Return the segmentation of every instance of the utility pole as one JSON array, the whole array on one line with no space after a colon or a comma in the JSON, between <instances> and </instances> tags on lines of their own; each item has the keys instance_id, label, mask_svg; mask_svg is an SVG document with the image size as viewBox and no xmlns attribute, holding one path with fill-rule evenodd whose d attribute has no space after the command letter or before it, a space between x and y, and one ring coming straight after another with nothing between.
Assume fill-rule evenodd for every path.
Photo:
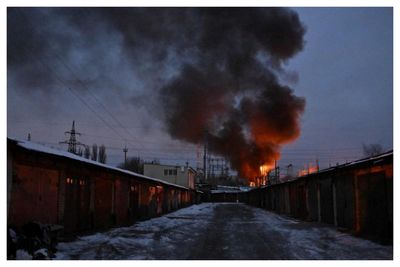
<instances>
[{"instance_id":1,"label":"utility pole","mask_svg":"<svg viewBox=\"0 0 400 267\"><path fill-rule=\"evenodd\" d=\"M85 146L85 145L77 141L76 136L81 134L75 131L75 122L73 119L72 128L70 131L66 131L65 134L69 134L70 135L69 139L65 141L59 142L61 144L68 144L68 152L75 154L78 154L77 147L78 146Z\"/></svg>"},{"instance_id":2,"label":"utility pole","mask_svg":"<svg viewBox=\"0 0 400 267\"><path fill-rule=\"evenodd\" d=\"M207 161L207 176L210 181L212 180L212 174L211 172L212 168L211 159L212 161L211 156L208 156Z\"/></svg>"},{"instance_id":3,"label":"utility pole","mask_svg":"<svg viewBox=\"0 0 400 267\"><path fill-rule=\"evenodd\" d=\"M207 182L207 177L208 179L207 174L207 134L205 131L204 138L204 148L203 163L204 179L205 182Z\"/></svg>"},{"instance_id":4,"label":"utility pole","mask_svg":"<svg viewBox=\"0 0 400 267\"><path fill-rule=\"evenodd\" d=\"M216 158L215 160L216 164L215 169L215 175L218 176L219 168L219 158Z\"/></svg>"},{"instance_id":5,"label":"utility pole","mask_svg":"<svg viewBox=\"0 0 400 267\"><path fill-rule=\"evenodd\" d=\"M128 148L126 146L126 144L123 150L124 154L124 165L126 169L127 166L127 156Z\"/></svg>"},{"instance_id":6,"label":"utility pole","mask_svg":"<svg viewBox=\"0 0 400 267\"><path fill-rule=\"evenodd\" d=\"M290 164L288 165L287 166L287 172L286 176L288 177L292 177L292 174L293 166L294 165Z\"/></svg>"},{"instance_id":7,"label":"utility pole","mask_svg":"<svg viewBox=\"0 0 400 267\"><path fill-rule=\"evenodd\" d=\"M214 160L216 159L212 158L211 159L211 177L214 178L215 174L214 172L215 168Z\"/></svg>"},{"instance_id":8,"label":"utility pole","mask_svg":"<svg viewBox=\"0 0 400 267\"><path fill-rule=\"evenodd\" d=\"M201 148L199 142L196 147L196 169L198 170L200 169L201 155Z\"/></svg>"}]
</instances>

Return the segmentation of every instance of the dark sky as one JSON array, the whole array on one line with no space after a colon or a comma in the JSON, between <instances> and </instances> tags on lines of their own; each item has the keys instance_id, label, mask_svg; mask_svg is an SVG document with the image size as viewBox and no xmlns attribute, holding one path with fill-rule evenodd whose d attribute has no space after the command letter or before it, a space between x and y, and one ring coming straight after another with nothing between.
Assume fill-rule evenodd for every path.
<instances>
[{"instance_id":1,"label":"dark sky","mask_svg":"<svg viewBox=\"0 0 400 267\"><path fill-rule=\"evenodd\" d=\"M14 34L12 38L8 35L7 136L25 139L30 132L33 141L59 147L58 142L66 139L63 132L69 130L74 119L77 131L82 133L78 140L89 145L94 143L106 145L110 164L115 165L123 161L122 147L126 144L129 149L128 156L141 156L148 160L157 158L166 163L173 164L189 161L192 166L196 166L196 149L202 150L194 145L172 139L167 132L171 129L164 124L159 113L166 111L153 89L178 74L175 66L190 63L197 50L192 48L194 41L187 37L183 32L196 30L196 22L189 20L191 27L184 27L186 16L178 17L175 27L182 27L177 36L171 28L162 33L157 31L158 25L164 22L163 12L150 16L136 16L137 21L128 21L148 26L136 28L134 34L142 34L146 38L129 40L133 30L124 28L125 20L111 16L106 18L86 10L68 10L28 9L17 11L8 9L8 34ZM321 167L362 157L362 144L379 143L387 150L393 147L393 44L392 8L295 8L300 20L305 27L304 46L295 51L274 51L278 56L278 75L280 80L291 87L295 95L305 98L306 104L301 121L301 136L292 143L282 147L281 166L291 163L297 168L319 159ZM166 54L163 48L171 46L170 36L179 43L174 42L174 52ZM235 47L222 46L215 56ZM237 14L239 21L248 19ZM18 16L19 23L11 23Z\"/></svg>"}]
</instances>

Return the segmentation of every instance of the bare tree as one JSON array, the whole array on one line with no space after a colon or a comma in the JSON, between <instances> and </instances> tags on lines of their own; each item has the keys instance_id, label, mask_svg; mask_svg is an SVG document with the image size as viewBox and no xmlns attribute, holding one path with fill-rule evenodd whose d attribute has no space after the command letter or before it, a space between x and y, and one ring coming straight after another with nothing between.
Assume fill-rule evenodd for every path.
<instances>
[{"instance_id":1,"label":"bare tree","mask_svg":"<svg viewBox=\"0 0 400 267\"><path fill-rule=\"evenodd\" d=\"M122 163L118 165L118 168L129 170L140 174L143 174L144 170L143 164L144 164L143 160L139 157L131 157L127 159L126 166L125 163Z\"/></svg>"},{"instance_id":2,"label":"bare tree","mask_svg":"<svg viewBox=\"0 0 400 267\"><path fill-rule=\"evenodd\" d=\"M85 146L84 153L84 158L89 159L90 157L90 147L89 146Z\"/></svg>"},{"instance_id":3,"label":"bare tree","mask_svg":"<svg viewBox=\"0 0 400 267\"><path fill-rule=\"evenodd\" d=\"M160 160L157 158L155 158L149 163L154 164L160 164Z\"/></svg>"},{"instance_id":4,"label":"bare tree","mask_svg":"<svg viewBox=\"0 0 400 267\"><path fill-rule=\"evenodd\" d=\"M76 155L81 156L82 158L83 154L83 150L80 148L79 147L76 153Z\"/></svg>"},{"instance_id":5,"label":"bare tree","mask_svg":"<svg viewBox=\"0 0 400 267\"><path fill-rule=\"evenodd\" d=\"M104 163L105 165L107 158L106 151L106 147L103 145L102 144L99 148L99 156L98 160L100 163Z\"/></svg>"},{"instance_id":6,"label":"bare tree","mask_svg":"<svg viewBox=\"0 0 400 267\"><path fill-rule=\"evenodd\" d=\"M364 156L369 157L375 156L380 154L383 153L383 147L379 144L371 144L367 145L363 144L363 152Z\"/></svg>"},{"instance_id":7,"label":"bare tree","mask_svg":"<svg viewBox=\"0 0 400 267\"><path fill-rule=\"evenodd\" d=\"M92 152L91 159L95 161L97 161L98 151L98 149L97 144L93 144L92 148Z\"/></svg>"}]
</instances>

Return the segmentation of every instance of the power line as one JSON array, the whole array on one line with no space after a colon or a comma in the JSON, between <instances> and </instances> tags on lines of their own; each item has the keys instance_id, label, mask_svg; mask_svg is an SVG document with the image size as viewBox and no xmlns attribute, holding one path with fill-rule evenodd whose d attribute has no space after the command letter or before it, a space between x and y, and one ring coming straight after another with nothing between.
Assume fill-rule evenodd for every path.
<instances>
[{"instance_id":1,"label":"power line","mask_svg":"<svg viewBox=\"0 0 400 267\"><path fill-rule=\"evenodd\" d=\"M70 71L70 72L81 85L81 86L85 88L89 94L106 112L122 129L124 129L129 136L132 136L132 135L125 127L106 107L91 91L91 89L84 84L78 77L75 73L61 57L56 53L54 53L56 57L62 64L66 69ZM133 136L135 140L138 141L135 137ZM49 45L51 43L49 41L48 43ZM139 142L139 145L143 145ZM51 48L53 48L51 45Z\"/></svg>"},{"instance_id":2,"label":"power line","mask_svg":"<svg viewBox=\"0 0 400 267\"><path fill-rule=\"evenodd\" d=\"M307 149L307 150L301 153L290 154L285 152L281 152L281 159L289 159L300 160L304 161L307 160L314 159L318 157L322 159L328 158L332 159L337 158L343 158L342 154L341 156L335 156L342 153L350 153L344 149L343 151L338 151L332 152L328 151L323 153L317 153L317 156L314 152ZM187 153L193 152L194 154L195 148L182 148L176 147L168 148L160 146L156 148L150 148L148 147L144 148L139 148L137 147L133 148L141 152L150 152L155 151L159 153L163 153L166 154L176 152L189 152ZM123 147L113 147L109 146L106 148L110 149L121 150ZM360 150L358 148L355 152L359 155ZM164 144L162 143L156 143L159 144ZM153 142L148 142L151 143Z\"/></svg>"},{"instance_id":3,"label":"power line","mask_svg":"<svg viewBox=\"0 0 400 267\"><path fill-rule=\"evenodd\" d=\"M298 148L296 153L289 153L286 151L281 152L281 158L288 158L292 159L294 158L303 160L314 159L317 157L324 158L334 158L335 155L343 153L349 153L348 149L344 148L334 150L333 152L331 149L325 149L325 152L321 149L316 149L318 152L317 153L309 149L302 150ZM168 148L160 146L156 148L148 148L150 147L140 148L136 147L133 149L143 152L150 151L161 151L184 152L194 152L195 148L187 148L177 147L173 144L167 144L159 142L149 142L143 141L143 143L158 144L166 146L174 146ZM121 150L123 147L107 147L111 149ZM359 155L360 149L355 149L354 152ZM92 135L88 134L86 135L93 136L98 136L96 135ZM122 140L115 138L111 138L117 140ZM82 136L87 134L82 133ZM341 159L344 156L340 156Z\"/></svg>"},{"instance_id":4,"label":"power line","mask_svg":"<svg viewBox=\"0 0 400 267\"><path fill-rule=\"evenodd\" d=\"M66 125L62 122L58 121L52 121L38 120L34 121L31 119L30 118L28 122L31 124L37 124L56 125ZM99 126L103 124L98 124L91 122L89 123L84 121L80 121L80 125ZM124 128L138 129L148 129L148 127L134 126L128 126L130 127L126 127ZM23 121L13 120L12 123L15 124L26 124L27 122L28 121ZM154 125L151 127L154 128L161 130L165 128L162 127L154 127ZM111 126L115 127L117 126L113 125Z\"/></svg>"},{"instance_id":5,"label":"power line","mask_svg":"<svg viewBox=\"0 0 400 267\"><path fill-rule=\"evenodd\" d=\"M160 145L167 146L175 147L180 146L185 146L188 148L182 148L182 150L194 150L196 145L192 144L179 142L178 144L170 143L166 143L171 141L169 141L169 140L165 142L158 142L148 141L142 140L141 143L148 144ZM131 139L124 139L113 136L114 137L101 135L90 134L83 132L81 132L81 135L84 136L96 137L101 138L114 140L123 141L135 141ZM46 130L40 129L35 129L36 132L44 131ZM57 123L57 125L65 125L65 123ZM26 128L26 125L24 125L24 128ZM43 123L46 124L47 126L47 123Z\"/></svg>"},{"instance_id":6,"label":"power line","mask_svg":"<svg viewBox=\"0 0 400 267\"><path fill-rule=\"evenodd\" d=\"M111 129L119 136L124 140L126 140L127 139L114 129L116 128L110 126L103 117L102 117L81 97L72 90L55 72L45 63L40 59L38 60L47 67L49 71L55 75L55 78L64 85L65 85L68 90L77 98L91 111L108 127ZM88 90L93 99L98 102L114 121L122 128L131 136L131 133L122 125L100 101L100 100L93 95L90 90L76 75L72 70L61 58L57 53L53 53L64 66L64 67L68 69L77 80L82 85ZM19 10L17 11L24 17L26 21L28 21L24 13ZM47 42L47 38L43 38L51 48L53 48L50 42ZM41 35L39 31L33 30L40 35ZM139 146L144 146L140 143L142 142L138 142ZM25 47L23 47L25 50L26 51Z\"/></svg>"},{"instance_id":7,"label":"power line","mask_svg":"<svg viewBox=\"0 0 400 267\"><path fill-rule=\"evenodd\" d=\"M73 121L71 131L68 131L64 133L70 135L69 140L66 140L62 142L59 143L62 144L68 144L68 152L79 155L81 155L81 150L77 151L77 146L82 146L86 147L87 146L82 143L78 142L76 138L77 135L80 135L80 133L75 131L75 121Z\"/></svg>"},{"instance_id":8,"label":"power line","mask_svg":"<svg viewBox=\"0 0 400 267\"><path fill-rule=\"evenodd\" d=\"M292 158L296 157L297 158L305 159L313 157L326 157L333 156L337 154L346 153L355 153L359 154L361 151L361 147L343 147L341 148L330 149L322 148L315 148L317 149L309 148L287 149L285 148L281 150L281 157L288 158L288 157ZM186 152L184 151L190 152L195 150L194 145L190 144L175 144L163 142L158 142L142 141L143 144L151 144L158 145L157 148L145 147L141 148L137 147L130 147L139 151L173 151L180 152L178 151ZM114 136L115 137L83 133L82 131L82 136L91 136L95 137L106 138L114 140L124 140ZM122 146L114 149L122 150ZM184 147L179 147L180 145L184 145Z\"/></svg>"},{"instance_id":9,"label":"power line","mask_svg":"<svg viewBox=\"0 0 400 267\"><path fill-rule=\"evenodd\" d=\"M65 86L66 89L80 101L86 107L92 112L93 112L95 116L101 120L104 124L112 130L119 136L124 139L124 137L119 134L115 129L115 128L110 126L107 122L107 121L102 118L88 103L71 89L62 78L53 71L40 57L33 57L46 68L48 69L48 70L58 82ZM29 53L26 46L19 46L21 47L27 52Z\"/></svg>"},{"instance_id":10,"label":"power line","mask_svg":"<svg viewBox=\"0 0 400 267\"><path fill-rule=\"evenodd\" d=\"M145 155L140 157L145 159L148 158L154 158L166 160L188 160L186 159L192 160L196 160L196 156L195 155L187 157L181 157L183 156L177 157L168 157L156 155ZM38 144L45 145L60 145L57 143L39 142L37 142ZM110 149L110 147L105 146L106 149ZM110 154L113 155L120 155L118 154ZM120 148L119 149L120 151Z\"/></svg>"}]
</instances>

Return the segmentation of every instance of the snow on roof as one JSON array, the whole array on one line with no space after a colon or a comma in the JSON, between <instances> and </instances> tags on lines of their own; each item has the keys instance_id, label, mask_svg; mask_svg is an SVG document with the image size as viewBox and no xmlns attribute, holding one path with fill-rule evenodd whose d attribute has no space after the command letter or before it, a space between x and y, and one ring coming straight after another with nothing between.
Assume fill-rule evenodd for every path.
<instances>
[{"instance_id":1,"label":"snow on roof","mask_svg":"<svg viewBox=\"0 0 400 267\"><path fill-rule=\"evenodd\" d=\"M393 150L391 150L375 156L364 158L350 162L320 170L318 172L314 172L306 175L295 177L292 179L284 181L282 181L276 184L269 185L258 187L256 187L249 190L254 190L267 187L276 185L281 184L293 182L299 179L306 179L311 176L316 175L343 168L357 166L355 165L360 164L368 162L373 162L373 164L380 162L385 158L393 155Z\"/></svg>"},{"instance_id":2,"label":"snow on roof","mask_svg":"<svg viewBox=\"0 0 400 267\"><path fill-rule=\"evenodd\" d=\"M391 150L375 156L360 159L350 162L346 163L320 170L317 172L315 172L301 176L295 177L295 178L288 181L286 182L289 182L297 180L297 179L306 177L319 174L321 173L325 173L334 170L344 168L352 166L353 167L359 164L365 163L368 162L379 162L383 160L385 158L389 156L393 155L393 150Z\"/></svg>"},{"instance_id":3,"label":"snow on roof","mask_svg":"<svg viewBox=\"0 0 400 267\"><path fill-rule=\"evenodd\" d=\"M158 179L146 176L141 174L126 170L115 167L95 161L81 157L72 153L62 150L35 143L28 141L24 141L16 139L8 138L10 140L17 142L17 145L25 149L43 153L48 154L54 155L71 159L87 163L92 165L96 165L107 169L116 171L130 175L133 175L144 179L149 180L176 187L188 190L188 188L186 187L171 183Z\"/></svg>"},{"instance_id":4,"label":"snow on roof","mask_svg":"<svg viewBox=\"0 0 400 267\"><path fill-rule=\"evenodd\" d=\"M370 161L374 161L382 159L391 155L393 155L393 150L389 151L379 155L367 158L362 159L348 163L348 165L346 166L353 165Z\"/></svg>"},{"instance_id":5,"label":"snow on roof","mask_svg":"<svg viewBox=\"0 0 400 267\"><path fill-rule=\"evenodd\" d=\"M340 168L348 167L350 166L354 166L358 164L374 161L381 160L385 158L386 157L393 155L393 150L391 150L384 153L374 156L366 158L364 158L347 163L342 164L337 166L335 166L321 170L318 172L317 173L325 172ZM316 173L311 173L314 174Z\"/></svg>"}]
</instances>

